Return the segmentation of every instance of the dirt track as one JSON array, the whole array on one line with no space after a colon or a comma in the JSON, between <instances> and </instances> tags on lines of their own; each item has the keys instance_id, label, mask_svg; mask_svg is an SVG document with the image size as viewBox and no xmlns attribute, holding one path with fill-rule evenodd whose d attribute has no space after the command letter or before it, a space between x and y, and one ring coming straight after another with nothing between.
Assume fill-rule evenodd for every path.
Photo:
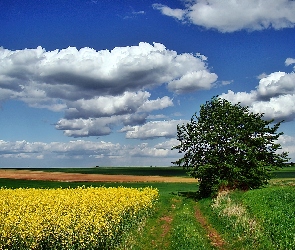
<instances>
[{"instance_id":1,"label":"dirt track","mask_svg":"<svg viewBox=\"0 0 295 250\"><path fill-rule=\"evenodd\" d=\"M60 172L52 172L34 171L28 170L0 169L0 178L1 178L32 180L61 181L66 182L74 182L78 181L89 182L172 182L185 183L183 182L190 183L197 183L197 180L192 178L174 177L150 176L144 176L122 175L114 175L92 174L66 173Z\"/></svg>"}]
</instances>

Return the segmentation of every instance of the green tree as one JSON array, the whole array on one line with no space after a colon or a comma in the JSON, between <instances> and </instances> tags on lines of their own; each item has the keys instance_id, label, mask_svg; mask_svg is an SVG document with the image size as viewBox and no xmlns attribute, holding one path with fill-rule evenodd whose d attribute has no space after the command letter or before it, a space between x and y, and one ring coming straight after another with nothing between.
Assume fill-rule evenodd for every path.
<instances>
[{"instance_id":1,"label":"green tree","mask_svg":"<svg viewBox=\"0 0 295 250\"><path fill-rule=\"evenodd\" d=\"M232 189L236 188L246 190L260 187L268 183L271 176L271 170L282 167L288 159L288 154L285 152L279 154L275 152L282 147L276 141L282 133L276 133L282 121L274 124L272 119L268 121L263 119L263 114L255 113L250 112L248 107L244 107L239 104L234 105L228 101L217 96L208 101L200 107L199 117L196 112L192 117L189 123L177 126L177 139L181 143L173 148L184 154L182 158L173 163L188 170L191 176L199 179L199 195L202 197L207 197L211 195L216 195L221 188L228 188Z\"/></svg>"}]
</instances>

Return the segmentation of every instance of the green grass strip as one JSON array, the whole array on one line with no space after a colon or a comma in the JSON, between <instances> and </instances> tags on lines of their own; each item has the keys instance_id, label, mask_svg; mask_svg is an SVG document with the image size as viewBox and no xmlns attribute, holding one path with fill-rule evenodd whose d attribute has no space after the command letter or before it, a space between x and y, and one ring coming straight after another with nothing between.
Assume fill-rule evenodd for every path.
<instances>
[{"instance_id":1,"label":"green grass strip","mask_svg":"<svg viewBox=\"0 0 295 250\"><path fill-rule=\"evenodd\" d=\"M205 229L203 228L197 220L195 214L195 210L196 202L191 199L182 198L177 201L173 212L175 216L172 223L171 242L171 249L176 250L184 250L205 249L214 249L207 237Z\"/></svg>"},{"instance_id":2,"label":"green grass strip","mask_svg":"<svg viewBox=\"0 0 295 250\"><path fill-rule=\"evenodd\" d=\"M275 249L294 249L295 243L295 187L271 187L258 190L249 191L243 195L243 200L247 205L249 210L259 221L262 225L265 233L271 238L274 248Z\"/></svg>"}]
</instances>

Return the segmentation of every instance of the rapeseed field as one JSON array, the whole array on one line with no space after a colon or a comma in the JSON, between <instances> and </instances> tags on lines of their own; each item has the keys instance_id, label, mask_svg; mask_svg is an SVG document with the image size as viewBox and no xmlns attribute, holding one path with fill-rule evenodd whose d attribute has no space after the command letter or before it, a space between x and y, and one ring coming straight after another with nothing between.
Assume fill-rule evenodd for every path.
<instances>
[{"instance_id":1,"label":"rapeseed field","mask_svg":"<svg viewBox=\"0 0 295 250\"><path fill-rule=\"evenodd\" d=\"M0 249L70 249L112 249L120 243L124 234L123 233L149 215L153 209L158 198L158 190L151 188L138 188L140 189L120 187L115 188L95 187L80 187L64 189L60 188L56 189L43 189L27 188L12 189L0 188Z\"/></svg>"}]
</instances>

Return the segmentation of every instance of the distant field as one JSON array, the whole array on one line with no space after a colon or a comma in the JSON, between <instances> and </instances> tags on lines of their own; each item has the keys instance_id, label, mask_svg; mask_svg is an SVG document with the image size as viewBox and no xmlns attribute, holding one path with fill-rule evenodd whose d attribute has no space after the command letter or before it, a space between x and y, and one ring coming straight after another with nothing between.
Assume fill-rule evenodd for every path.
<instances>
[{"instance_id":1,"label":"distant field","mask_svg":"<svg viewBox=\"0 0 295 250\"><path fill-rule=\"evenodd\" d=\"M273 178L276 179L294 178L295 178L295 167L291 166L293 167L286 167L284 168L273 172Z\"/></svg>"},{"instance_id":2,"label":"distant field","mask_svg":"<svg viewBox=\"0 0 295 250\"><path fill-rule=\"evenodd\" d=\"M178 177L188 177L188 175L184 169L180 167L95 167L91 168L29 168L27 169L32 170L50 172L58 172L73 173L92 174L96 174L117 175L127 175L150 176L155 176Z\"/></svg>"},{"instance_id":3,"label":"distant field","mask_svg":"<svg viewBox=\"0 0 295 250\"><path fill-rule=\"evenodd\" d=\"M184 177L180 176L165 176L155 175L155 173L150 173L154 175L140 175L140 171L139 174L128 175L120 174L106 174L88 173L70 172L60 172L54 171L50 172L46 171L39 171L27 169L0 169L0 178L13 179L39 180L50 181L60 181L71 182L76 181L103 182L120 182L118 183L127 182L183 182L192 182L197 183L198 181L197 179Z\"/></svg>"},{"instance_id":4,"label":"distant field","mask_svg":"<svg viewBox=\"0 0 295 250\"><path fill-rule=\"evenodd\" d=\"M93 174L118 175L126 175L149 176L153 176L176 177L189 177L187 171L180 167L93 167L91 168L29 168L27 169L33 171L56 172L72 173ZM273 172L273 179L295 178L295 167L287 167L274 171ZM23 170L25 168L18 168Z\"/></svg>"}]
</instances>

